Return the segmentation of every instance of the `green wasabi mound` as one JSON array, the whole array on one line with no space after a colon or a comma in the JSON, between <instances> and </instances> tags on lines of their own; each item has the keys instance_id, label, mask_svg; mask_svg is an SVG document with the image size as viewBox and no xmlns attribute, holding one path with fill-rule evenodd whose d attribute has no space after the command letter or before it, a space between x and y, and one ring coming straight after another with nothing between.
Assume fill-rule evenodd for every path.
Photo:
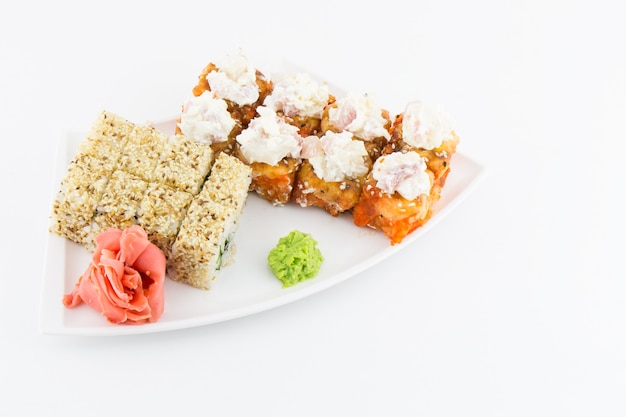
<instances>
[{"instance_id":1,"label":"green wasabi mound","mask_svg":"<svg viewBox=\"0 0 626 417\"><path fill-rule=\"evenodd\" d=\"M283 288L292 286L298 283L316 276L324 259L320 251L317 247L317 241L309 234L295 230L290 232L287 236L280 238L276 246L269 252L268 259L270 268L274 274L283 284Z\"/></svg>"}]
</instances>

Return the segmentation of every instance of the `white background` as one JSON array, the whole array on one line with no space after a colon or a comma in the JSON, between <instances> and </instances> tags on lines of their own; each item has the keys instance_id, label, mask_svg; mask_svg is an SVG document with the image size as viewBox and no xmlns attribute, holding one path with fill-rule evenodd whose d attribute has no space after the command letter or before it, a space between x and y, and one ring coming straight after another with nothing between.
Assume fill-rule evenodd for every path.
<instances>
[{"instance_id":1,"label":"white background","mask_svg":"<svg viewBox=\"0 0 626 417\"><path fill-rule=\"evenodd\" d=\"M0 6L0 113L2 120L2 266L0 297L0 347L0 415L94 415L345 416L623 416L626 412L626 365L624 241L624 169L626 101L626 33L619 1L421 1L410 4L396 1L343 4L337 1L297 2L146 2L113 1L103 2L13 2ZM106 108L136 122L175 116L202 68L212 59L241 46L253 63L287 59L349 90L371 92L395 114L410 100L421 98L442 103L452 115L462 140L459 151L483 163L490 170L484 182L461 206L422 239L371 270L306 299L262 313L209 326L138 336L84 337L41 335L38 327L40 294L57 136L68 129L87 129L99 111Z\"/></svg>"}]
</instances>

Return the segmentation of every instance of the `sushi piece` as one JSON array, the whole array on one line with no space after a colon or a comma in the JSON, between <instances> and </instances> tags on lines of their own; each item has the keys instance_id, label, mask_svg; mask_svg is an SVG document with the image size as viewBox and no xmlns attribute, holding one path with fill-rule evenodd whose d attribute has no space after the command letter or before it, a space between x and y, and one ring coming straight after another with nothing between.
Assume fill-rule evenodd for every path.
<instances>
[{"instance_id":1,"label":"sushi piece","mask_svg":"<svg viewBox=\"0 0 626 417\"><path fill-rule=\"evenodd\" d=\"M112 112L103 109L92 124L90 129L86 137L78 146L77 155L85 155L98 159L111 173L116 168L122 152L127 141L135 127L135 124Z\"/></svg>"},{"instance_id":2,"label":"sushi piece","mask_svg":"<svg viewBox=\"0 0 626 417\"><path fill-rule=\"evenodd\" d=\"M312 135L321 135L321 122L324 109L334 99L329 93L328 86L318 83L305 73L274 75L272 92L265 99L263 105L272 109L289 124L298 127L299 133L303 138Z\"/></svg>"},{"instance_id":3,"label":"sushi piece","mask_svg":"<svg viewBox=\"0 0 626 417\"><path fill-rule=\"evenodd\" d=\"M141 178L133 174L118 169L113 172L97 205L95 215L93 219L92 232L93 236L112 228L124 229L137 224L137 215L140 205L149 184ZM88 247L94 247L90 241Z\"/></svg>"},{"instance_id":4,"label":"sushi piece","mask_svg":"<svg viewBox=\"0 0 626 417\"><path fill-rule=\"evenodd\" d=\"M168 140L168 136L164 133L149 125L136 125L130 133L122 151L119 161L118 168L149 182L156 180L155 169Z\"/></svg>"},{"instance_id":5,"label":"sushi piece","mask_svg":"<svg viewBox=\"0 0 626 417\"><path fill-rule=\"evenodd\" d=\"M202 70L197 83L192 90L193 96L199 96L205 91L212 91L215 97L226 100L229 112L240 122L242 128L246 128L248 124L256 115L256 108L263 103L266 96L271 92L272 84L261 71L252 66L245 55L240 50L236 53L227 54L211 62Z\"/></svg>"},{"instance_id":6,"label":"sushi piece","mask_svg":"<svg viewBox=\"0 0 626 417\"><path fill-rule=\"evenodd\" d=\"M449 171L451 159L459 142L450 117L439 107L419 101L408 103L404 112L397 116L391 129L391 137L382 154L376 161L369 175L358 203L353 210L353 222L359 226L367 226L381 230L390 238L392 244L400 243L407 235L423 225L431 218L433 207L439 199Z\"/></svg>"},{"instance_id":7,"label":"sushi piece","mask_svg":"<svg viewBox=\"0 0 626 417\"><path fill-rule=\"evenodd\" d=\"M455 152L460 140L454 129L453 122L449 115L439 106L421 101L415 101L407 104L404 112L395 117L391 131L391 138L387 146L389 152L415 150L425 159L428 169L434 173L434 196L437 200L450 170L451 159Z\"/></svg>"},{"instance_id":8,"label":"sushi piece","mask_svg":"<svg viewBox=\"0 0 626 417\"><path fill-rule=\"evenodd\" d=\"M365 182L360 198L352 211L354 223L358 226L366 226L383 232L390 240L391 244L400 243L409 234L424 224L429 219L432 212L432 202L431 192L434 180L434 175L427 167L424 159L415 151L395 152L383 155L377 159Z\"/></svg>"},{"instance_id":9,"label":"sushi piece","mask_svg":"<svg viewBox=\"0 0 626 417\"><path fill-rule=\"evenodd\" d=\"M298 128L288 123L273 110L269 107L261 106L257 108L259 115L251 121L248 128L236 137L238 145L235 155L252 169L252 177L250 189L274 205L281 206L289 202L297 173L301 162L300 155L303 138L298 132Z\"/></svg>"},{"instance_id":10,"label":"sushi piece","mask_svg":"<svg viewBox=\"0 0 626 417\"><path fill-rule=\"evenodd\" d=\"M245 196L250 185L252 172L251 168L246 166L237 158L220 154L216 159L210 174L201 191L200 196L223 204L236 206L236 210L242 210L239 205L245 201Z\"/></svg>"},{"instance_id":11,"label":"sushi piece","mask_svg":"<svg viewBox=\"0 0 626 417\"><path fill-rule=\"evenodd\" d=\"M186 101L182 107L182 112L178 119L176 127L176 133L183 134L188 137L202 143L208 144L216 154L223 151L229 154L232 154L236 145L236 137L243 129L242 122L230 113L228 109L228 104L225 99L216 97L213 92L206 90L197 96L193 96Z\"/></svg>"},{"instance_id":12,"label":"sushi piece","mask_svg":"<svg viewBox=\"0 0 626 417\"><path fill-rule=\"evenodd\" d=\"M92 222L99 202L109 181L112 173L117 166L123 148L136 125L114 113L105 110L100 112L92 124L85 138L79 145L75 155L69 165L53 203L51 219L49 231L83 245L91 246L93 242Z\"/></svg>"},{"instance_id":13,"label":"sushi piece","mask_svg":"<svg viewBox=\"0 0 626 417\"><path fill-rule=\"evenodd\" d=\"M111 176L111 172L106 162L87 155L77 154L70 163L53 202L50 228L50 232L66 238L79 244L89 246L93 244L92 222L98 205Z\"/></svg>"},{"instance_id":14,"label":"sushi piece","mask_svg":"<svg viewBox=\"0 0 626 417\"><path fill-rule=\"evenodd\" d=\"M371 160L367 152L364 142L353 137L352 133L345 131L338 133L327 131L321 138L310 136L304 139L303 148L301 155L303 159L302 164L297 174L291 200L302 207L316 206L322 208L333 216L337 216L342 212L350 210L358 202L365 179L372 166Z\"/></svg>"},{"instance_id":15,"label":"sushi piece","mask_svg":"<svg viewBox=\"0 0 626 417\"><path fill-rule=\"evenodd\" d=\"M175 281L187 284L200 289L210 290L219 270L233 260L235 235L238 225L238 221L245 204L251 179L251 168L234 157L221 153L216 160L211 172L200 193L193 198L174 241L168 261L168 276Z\"/></svg>"},{"instance_id":16,"label":"sushi piece","mask_svg":"<svg viewBox=\"0 0 626 417\"><path fill-rule=\"evenodd\" d=\"M349 94L328 104L324 111L322 119L322 127L323 133L330 130L335 132L348 131L352 133L355 138L364 142L372 163L379 157L390 138L389 130L391 125L389 112L379 106L373 96L367 94L361 95Z\"/></svg>"},{"instance_id":17,"label":"sushi piece","mask_svg":"<svg viewBox=\"0 0 626 417\"><path fill-rule=\"evenodd\" d=\"M171 247L177 235L190 203L194 196L187 192L174 189L166 185L155 182L149 184L136 212L137 218L137 224L143 228L146 232L150 241L160 248L167 258L171 251Z\"/></svg>"},{"instance_id":18,"label":"sushi piece","mask_svg":"<svg viewBox=\"0 0 626 417\"><path fill-rule=\"evenodd\" d=\"M154 170L154 179L176 190L196 195L200 190L205 180L211 169L214 159L215 154L210 145L197 141L192 138L180 134L178 135L172 135L164 145L163 150Z\"/></svg>"}]
</instances>

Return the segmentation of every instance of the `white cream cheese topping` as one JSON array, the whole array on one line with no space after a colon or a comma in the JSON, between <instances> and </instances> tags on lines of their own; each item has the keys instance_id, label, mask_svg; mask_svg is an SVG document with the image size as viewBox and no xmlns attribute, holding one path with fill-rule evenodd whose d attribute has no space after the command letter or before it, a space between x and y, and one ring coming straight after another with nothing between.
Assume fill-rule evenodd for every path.
<instances>
[{"instance_id":1,"label":"white cream cheese topping","mask_svg":"<svg viewBox=\"0 0 626 417\"><path fill-rule=\"evenodd\" d=\"M281 160L286 157L299 158L303 140L298 132L298 128L287 123L281 118L271 109L264 106L257 107L258 116L251 120L250 125L235 138L240 145L240 149L245 158L251 163L256 162L260 162L272 165L276 165Z\"/></svg>"},{"instance_id":2,"label":"white cream cheese topping","mask_svg":"<svg viewBox=\"0 0 626 417\"><path fill-rule=\"evenodd\" d=\"M298 73L284 76L278 76L274 78L274 86L271 94L265 100L263 104L277 111L282 111L286 116L290 117L297 116L321 118L324 109L328 102L329 95L328 86L319 84L306 73Z\"/></svg>"},{"instance_id":3,"label":"white cream cheese topping","mask_svg":"<svg viewBox=\"0 0 626 417\"><path fill-rule=\"evenodd\" d=\"M379 157L375 162L372 171L373 178L377 181L377 187L389 195L397 192L403 197L408 200L416 199L420 194L429 194L431 189L431 181L429 176L426 171L426 164L423 158L416 152L411 151L406 153L397 152Z\"/></svg>"},{"instance_id":4,"label":"white cream cheese topping","mask_svg":"<svg viewBox=\"0 0 626 417\"><path fill-rule=\"evenodd\" d=\"M250 65L246 57L241 52L237 54L226 55L213 62L218 69L217 71L211 71L206 77L210 87L217 97L229 100L239 105L244 105L251 104L257 101L259 97L259 90L256 81L256 69Z\"/></svg>"},{"instance_id":5,"label":"white cream cheese topping","mask_svg":"<svg viewBox=\"0 0 626 417\"><path fill-rule=\"evenodd\" d=\"M382 110L371 96L366 94L361 96L351 94L347 96L340 98L336 101L336 107L329 108L329 121L334 128L338 130L346 130L351 132L356 136L364 140L370 141L378 137L391 138L385 126L388 122L382 115Z\"/></svg>"},{"instance_id":6,"label":"white cream cheese topping","mask_svg":"<svg viewBox=\"0 0 626 417\"><path fill-rule=\"evenodd\" d=\"M450 138L454 127L451 118L439 107L431 104L427 104L420 101L416 101L408 104L405 110L402 123L403 140L410 146L431 150L440 146L444 140Z\"/></svg>"},{"instance_id":7,"label":"white cream cheese topping","mask_svg":"<svg viewBox=\"0 0 626 417\"><path fill-rule=\"evenodd\" d=\"M314 136L310 136L304 139L302 157L306 156L318 178L331 182L338 182L347 179L353 179L359 176L364 175L368 172L368 167L364 159L368 155L363 142L357 139L353 139L352 133L345 131L338 133L328 131L320 138Z\"/></svg>"},{"instance_id":8,"label":"white cream cheese topping","mask_svg":"<svg viewBox=\"0 0 626 417\"><path fill-rule=\"evenodd\" d=\"M228 137L236 123L228 111L226 102L222 99L217 99L210 91L204 91L200 96L189 98L183 106L183 108L178 126L184 135L197 141L209 144L213 144L227 141Z\"/></svg>"}]
</instances>

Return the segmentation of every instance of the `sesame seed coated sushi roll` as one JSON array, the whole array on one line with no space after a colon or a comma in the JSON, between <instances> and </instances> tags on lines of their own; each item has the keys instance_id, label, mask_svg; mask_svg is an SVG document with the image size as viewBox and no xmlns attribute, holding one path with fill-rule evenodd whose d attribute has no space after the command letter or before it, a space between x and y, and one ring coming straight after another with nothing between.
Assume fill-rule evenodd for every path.
<instances>
[{"instance_id":1,"label":"sesame seed coated sushi roll","mask_svg":"<svg viewBox=\"0 0 626 417\"><path fill-rule=\"evenodd\" d=\"M172 247L168 262L168 276L175 281L187 284L197 288L208 290L216 278L218 271L233 260L235 234L238 227L238 220L245 205L251 177L251 168L235 158L222 152L217 159L208 178L201 191L191 202ZM225 198L214 199L217 195Z\"/></svg>"},{"instance_id":2,"label":"sesame seed coated sushi roll","mask_svg":"<svg viewBox=\"0 0 626 417\"><path fill-rule=\"evenodd\" d=\"M148 125L136 125L129 135L124 147L119 161L118 168L134 175L148 182L155 180L155 170L168 139L167 135L153 127Z\"/></svg>"},{"instance_id":3,"label":"sesame seed coated sushi roll","mask_svg":"<svg viewBox=\"0 0 626 417\"><path fill-rule=\"evenodd\" d=\"M167 264L168 276L174 281L186 284L200 289L209 290L217 276L217 272L221 269L224 254L230 250L228 237L233 233L236 226L233 215L223 206L218 203L196 197L192 202L175 240Z\"/></svg>"},{"instance_id":4,"label":"sesame seed coated sushi roll","mask_svg":"<svg viewBox=\"0 0 626 417\"><path fill-rule=\"evenodd\" d=\"M137 224L137 215L139 207L148 186L148 182L133 174L120 170L116 170L112 174L103 193L97 205L92 227L94 236L111 228L124 229Z\"/></svg>"},{"instance_id":5,"label":"sesame seed coated sushi roll","mask_svg":"<svg viewBox=\"0 0 626 417\"><path fill-rule=\"evenodd\" d=\"M70 163L65 176L62 180L58 191L53 203L51 218L50 232L69 239L77 243L90 247L93 243L92 221L98 205L111 176L111 172L105 161L79 153Z\"/></svg>"},{"instance_id":6,"label":"sesame seed coated sushi roll","mask_svg":"<svg viewBox=\"0 0 626 417\"><path fill-rule=\"evenodd\" d=\"M77 152L80 155L86 155L97 159L111 172L116 168L122 152L127 141L135 127L135 124L114 113L104 110L97 117L94 121L85 139L79 145Z\"/></svg>"},{"instance_id":7,"label":"sesame seed coated sushi roll","mask_svg":"<svg viewBox=\"0 0 626 417\"><path fill-rule=\"evenodd\" d=\"M193 194L197 194L200 190L205 180L211 169L214 159L214 152L210 146L183 135L172 135L165 144L159 160L155 168L155 179L176 190Z\"/></svg>"},{"instance_id":8,"label":"sesame seed coated sushi roll","mask_svg":"<svg viewBox=\"0 0 626 417\"><path fill-rule=\"evenodd\" d=\"M61 182L60 187L53 203L50 231L78 243L89 247L93 245L92 221L98 205L113 171L117 166L123 148L135 126L134 124L114 113L107 111L101 111L93 122L85 138L79 145L74 157L68 166L65 176Z\"/></svg>"},{"instance_id":9,"label":"sesame seed coated sushi roll","mask_svg":"<svg viewBox=\"0 0 626 417\"><path fill-rule=\"evenodd\" d=\"M252 169L235 157L227 155L220 154L216 159L209 175L199 195L204 198L219 202L223 204L232 206L235 211L239 212L244 208L241 206L245 201L251 181Z\"/></svg>"},{"instance_id":10,"label":"sesame seed coated sushi roll","mask_svg":"<svg viewBox=\"0 0 626 417\"><path fill-rule=\"evenodd\" d=\"M166 257L169 257L172 246L193 196L193 195L187 192L174 189L166 185L154 182L149 184L137 210L137 224L141 226L146 232L150 241L160 248Z\"/></svg>"}]
</instances>

